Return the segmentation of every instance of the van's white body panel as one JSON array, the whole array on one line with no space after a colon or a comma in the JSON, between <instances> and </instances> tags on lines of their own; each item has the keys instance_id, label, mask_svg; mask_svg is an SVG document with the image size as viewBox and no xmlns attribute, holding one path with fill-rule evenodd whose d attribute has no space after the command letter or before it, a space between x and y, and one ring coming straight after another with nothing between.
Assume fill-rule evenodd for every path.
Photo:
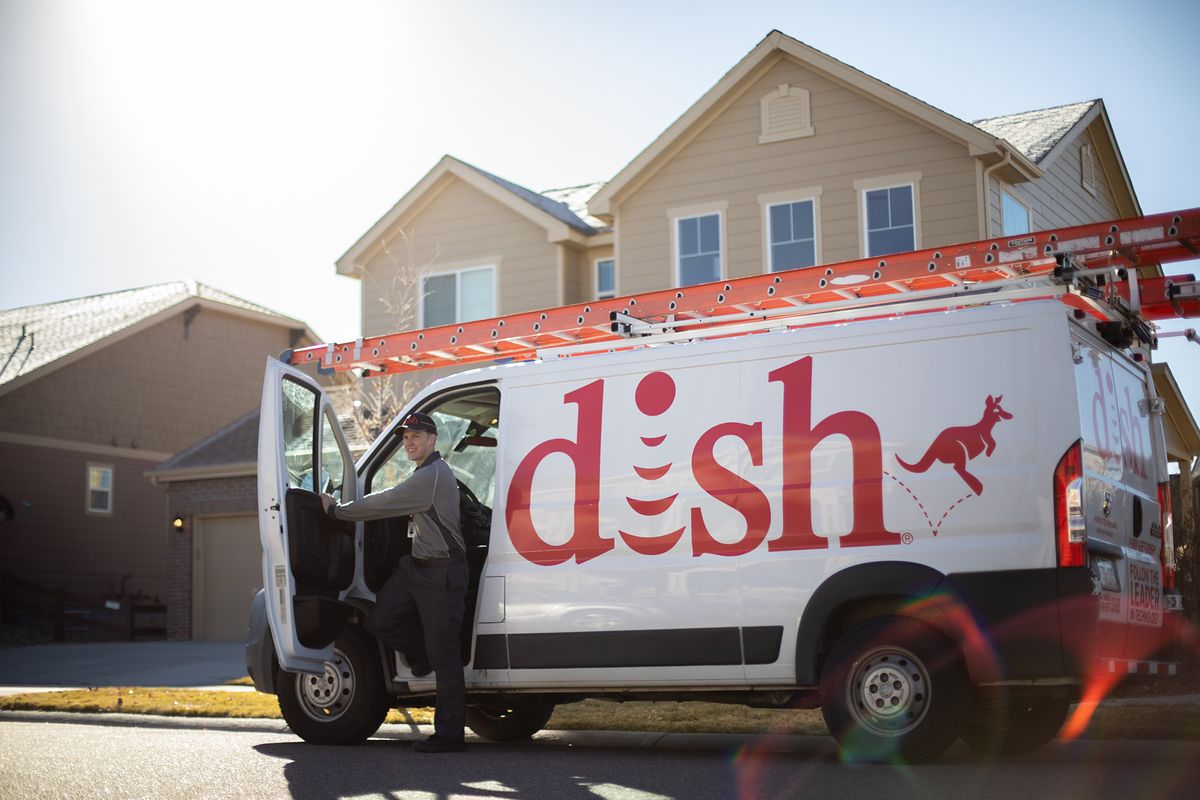
<instances>
[{"instance_id":1,"label":"van's white body panel","mask_svg":"<svg viewBox=\"0 0 1200 800\"><path fill-rule=\"evenodd\" d=\"M475 370L428 386L404 412L425 408L454 387L494 382L501 398L491 537L476 607L476 637L503 637L505 663L466 669L468 689L779 688L797 685L797 638L808 601L831 576L860 565L896 562L923 566L945 576L1056 568L1054 468L1072 445L1083 439L1088 535L1118 560L1120 590L1101 595L1104 620L1161 626L1161 608L1147 587L1160 586L1157 483L1166 469L1147 398L1153 395L1148 372L1071 321L1060 302L1009 303ZM737 658L714 657L706 663L610 664L601 634L710 630ZM269 606L281 665L306 672L317 656L279 638L288 627ZM1126 504L1140 498L1147 535L1130 538ZM596 650L596 664L553 665L554 657L570 662L576 641ZM358 462L360 474L390 445L385 435ZM359 563L348 596L370 602ZM272 565L284 557L263 533ZM677 660L705 662L701 638L698 650ZM265 509L264 532L279 524ZM1109 517L1095 515L1109 493ZM561 646L563 655L537 658Z\"/></svg>"}]
</instances>

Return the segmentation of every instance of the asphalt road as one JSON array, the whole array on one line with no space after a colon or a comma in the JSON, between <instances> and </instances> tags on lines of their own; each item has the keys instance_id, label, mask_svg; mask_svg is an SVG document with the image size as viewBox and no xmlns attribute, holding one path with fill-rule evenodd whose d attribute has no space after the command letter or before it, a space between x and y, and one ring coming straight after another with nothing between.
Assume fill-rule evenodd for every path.
<instances>
[{"instance_id":1,"label":"asphalt road","mask_svg":"<svg viewBox=\"0 0 1200 800\"><path fill-rule=\"evenodd\" d=\"M1030 756L991 763L960 744L932 764L907 767L838 764L830 738L786 737L774 740L744 736L575 733L544 732L531 742L505 745L472 741L465 754L427 755L412 753L406 741L416 736L397 726L386 727L382 736L356 748L304 745L278 721L187 721L107 715L62 715L10 712L0 714L0 798L260 798L323 800L378 797L399 800L761 800L840 798L970 800L974 798L1161 800L1190 796L1200 779L1200 742L1090 741L1052 744Z\"/></svg>"}]
</instances>

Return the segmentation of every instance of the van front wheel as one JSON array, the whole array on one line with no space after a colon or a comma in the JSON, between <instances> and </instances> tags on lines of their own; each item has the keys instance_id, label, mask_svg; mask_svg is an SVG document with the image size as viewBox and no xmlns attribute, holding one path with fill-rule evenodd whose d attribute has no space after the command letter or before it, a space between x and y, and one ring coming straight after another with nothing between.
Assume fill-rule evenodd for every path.
<instances>
[{"instance_id":1,"label":"van front wheel","mask_svg":"<svg viewBox=\"0 0 1200 800\"><path fill-rule=\"evenodd\" d=\"M357 744L367 739L378 730L389 710L389 698L384 688L381 665L374 647L361 635L352 630L346 630L338 638L334 646L332 659L326 663L322 675L281 672L276 683L277 695L282 715L290 728L306 742L331 745Z\"/></svg>"},{"instance_id":2,"label":"van front wheel","mask_svg":"<svg viewBox=\"0 0 1200 800\"><path fill-rule=\"evenodd\" d=\"M821 705L825 722L838 742L842 759L853 761L902 761L914 763L937 757L953 743L963 728L967 698L966 683L960 655L954 644L927 625L907 618L890 617L872 620L850 631L837 642L823 670L821 685Z\"/></svg>"},{"instance_id":3,"label":"van front wheel","mask_svg":"<svg viewBox=\"0 0 1200 800\"><path fill-rule=\"evenodd\" d=\"M466 709L466 723L476 735L488 740L502 742L522 740L530 737L542 729L551 717L555 707L553 703L538 703L510 708L486 706L471 706Z\"/></svg>"}]
</instances>

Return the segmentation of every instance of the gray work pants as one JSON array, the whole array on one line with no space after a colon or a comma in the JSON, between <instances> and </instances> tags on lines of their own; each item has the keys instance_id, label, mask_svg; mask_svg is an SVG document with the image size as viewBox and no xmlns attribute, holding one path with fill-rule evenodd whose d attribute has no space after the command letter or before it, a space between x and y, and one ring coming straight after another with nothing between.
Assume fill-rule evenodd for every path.
<instances>
[{"instance_id":1,"label":"gray work pants","mask_svg":"<svg viewBox=\"0 0 1200 800\"><path fill-rule=\"evenodd\" d=\"M460 646L460 633L464 614L468 572L465 561L460 560L448 565L429 566L417 564L410 556L403 556L392 575L377 594L376 603L366 622L366 629L390 647L406 656L427 660L435 672L436 686L435 731L440 738L460 741L464 738L465 688Z\"/></svg>"}]
</instances>

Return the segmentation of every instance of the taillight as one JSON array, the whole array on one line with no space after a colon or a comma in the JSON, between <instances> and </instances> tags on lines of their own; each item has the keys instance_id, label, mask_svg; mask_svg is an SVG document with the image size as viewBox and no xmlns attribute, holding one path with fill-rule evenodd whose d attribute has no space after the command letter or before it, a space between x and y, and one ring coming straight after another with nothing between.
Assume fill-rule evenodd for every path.
<instances>
[{"instance_id":1,"label":"taillight","mask_svg":"<svg viewBox=\"0 0 1200 800\"><path fill-rule=\"evenodd\" d=\"M1053 482L1055 517L1055 533L1058 567L1087 566L1087 540L1083 512L1082 442L1078 441L1070 447L1062 457L1055 468Z\"/></svg>"},{"instance_id":2,"label":"taillight","mask_svg":"<svg viewBox=\"0 0 1200 800\"><path fill-rule=\"evenodd\" d=\"M1162 537L1160 548L1160 562L1162 566L1163 585L1165 589L1174 589L1176 566L1174 556L1172 501L1169 482L1158 483L1158 498L1160 509L1160 521Z\"/></svg>"}]
</instances>

